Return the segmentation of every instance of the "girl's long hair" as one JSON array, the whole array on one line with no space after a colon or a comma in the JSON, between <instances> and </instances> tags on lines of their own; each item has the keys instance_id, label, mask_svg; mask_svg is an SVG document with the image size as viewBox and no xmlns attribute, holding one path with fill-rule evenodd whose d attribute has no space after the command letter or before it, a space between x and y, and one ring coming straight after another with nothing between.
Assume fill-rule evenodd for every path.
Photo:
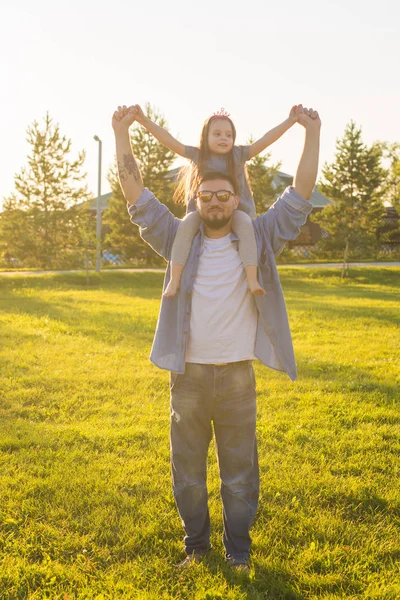
<instances>
[{"instance_id":1,"label":"girl's long hair","mask_svg":"<svg viewBox=\"0 0 400 600\"><path fill-rule=\"evenodd\" d=\"M209 130L211 121L218 117L212 116L205 120L200 137L199 152L199 161L198 165L192 162L182 167L179 172L177 186L173 198L175 203L186 203L189 199L194 197L201 178L206 171L205 166L206 161L211 157L211 153L209 149L208 140ZM236 130L234 125L230 118L226 117L220 117L228 120L232 127L233 143L231 150L225 155L227 158L227 174L237 183L237 177L234 160L233 148L236 138Z\"/></svg>"}]
</instances>

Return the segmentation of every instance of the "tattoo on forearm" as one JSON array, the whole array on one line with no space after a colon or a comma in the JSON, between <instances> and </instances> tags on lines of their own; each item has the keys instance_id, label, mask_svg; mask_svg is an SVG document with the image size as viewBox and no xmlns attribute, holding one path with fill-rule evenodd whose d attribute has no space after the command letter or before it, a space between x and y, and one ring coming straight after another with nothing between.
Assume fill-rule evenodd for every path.
<instances>
[{"instance_id":1,"label":"tattoo on forearm","mask_svg":"<svg viewBox=\"0 0 400 600\"><path fill-rule=\"evenodd\" d=\"M133 175L134 179L139 183L142 183L140 172L138 168L135 160L133 156L128 154L129 155L123 155L123 162L117 161L118 172L121 183L125 183L128 179L129 175Z\"/></svg>"},{"instance_id":2,"label":"tattoo on forearm","mask_svg":"<svg viewBox=\"0 0 400 600\"><path fill-rule=\"evenodd\" d=\"M123 158L124 162L124 166L128 174L131 175L133 174L134 177L137 182L141 182L141 178L140 173L135 160L133 156L131 155L124 155Z\"/></svg>"},{"instance_id":3,"label":"tattoo on forearm","mask_svg":"<svg viewBox=\"0 0 400 600\"><path fill-rule=\"evenodd\" d=\"M127 180L128 176L126 170L119 160L117 163L119 177L121 184L125 182Z\"/></svg>"}]
</instances>

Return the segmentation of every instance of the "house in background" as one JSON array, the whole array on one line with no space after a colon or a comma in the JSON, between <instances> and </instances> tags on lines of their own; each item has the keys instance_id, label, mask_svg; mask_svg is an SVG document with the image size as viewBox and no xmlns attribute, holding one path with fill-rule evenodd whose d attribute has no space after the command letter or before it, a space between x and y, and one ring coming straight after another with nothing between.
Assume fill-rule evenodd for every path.
<instances>
[{"instance_id":1,"label":"house in background","mask_svg":"<svg viewBox=\"0 0 400 600\"><path fill-rule=\"evenodd\" d=\"M327 232L321 228L318 223L313 222L313 216L324 209L327 206L334 203L318 190L318 186L315 187L310 200L313 206L312 212L308 215L306 223L301 229L299 236L293 241L289 242L288 248L291 249L293 254L300 256L307 256L308 249L317 243L319 239L330 236ZM394 206L384 207L384 212L382 216L382 225L377 228L376 234L380 244L380 252L389 254L395 250L400 249L400 217ZM287 174L279 171L274 181L276 187L279 183L283 183L285 187L293 184L293 176Z\"/></svg>"},{"instance_id":2,"label":"house in background","mask_svg":"<svg viewBox=\"0 0 400 600\"><path fill-rule=\"evenodd\" d=\"M386 212L382 218L382 225L377 230L377 236L380 243L380 251L389 254L393 251L400 248L400 217L395 208L391 206L384 207Z\"/></svg>"},{"instance_id":3,"label":"house in background","mask_svg":"<svg viewBox=\"0 0 400 600\"><path fill-rule=\"evenodd\" d=\"M110 192L100 196L100 208L101 212L105 211L108 207L109 206L109 202L112 196L112 192ZM97 209L97 196L96 198L92 200L92 201L88 207L88 211L96 213Z\"/></svg>"},{"instance_id":4,"label":"house in background","mask_svg":"<svg viewBox=\"0 0 400 600\"><path fill-rule=\"evenodd\" d=\"M300 256L307 256L307 251L322 238L329 235L322 229L318 223L313 222L313 216L332 203L332 202L318 190L318 186L315 186L310 201L313 206L312 212L307 216L307 221L301 229L299 236L293 241L289 242L288 248L292 250L293 254ZM382 226L378 228L377 233L378 238L381 244L381 251L389 253L393 250L400 248L400 217L394 207L385 207L385 212L382 218ZM283 184L284 188L293 184L293 176L279 170L273 181L273 185L277 188L279 184ZM108 208L109 201L112 196L112 192L101 195L100 200L100 206L102 212ZM166 180L175 181L179 173L180 167L169 170L166 176ZM97 199L93 199L92 203L89 205L88 210L96 214L97 207ZM270 208L267 204L265 208Z\"/></svg>"},{"instance_id":5,"label":"house in background","mask_svg":"<svg viewBox=\"0 0 400 600\"><path fill-rule=\"evenodd\" d=\"M331 204L332 202L318 190L318 186L315 186L310 201L313 206L312 212L307 217L307 221L301 228L299 236L295 240L288 242L288 247L294 255L303 256L307 256L309 248L313 246L323 237L329 236L320 226L318 223L313 222L313 216L324 209L326 206ZM279 170L272 183L277 187L282 183L285 188L293 184L294 177Z\"/></svg>"}]
</instances>

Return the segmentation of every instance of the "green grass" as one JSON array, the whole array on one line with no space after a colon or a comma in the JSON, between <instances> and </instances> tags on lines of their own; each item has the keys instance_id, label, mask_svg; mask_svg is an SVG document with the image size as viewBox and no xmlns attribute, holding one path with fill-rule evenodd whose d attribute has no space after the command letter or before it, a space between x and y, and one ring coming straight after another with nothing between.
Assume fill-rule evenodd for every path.
<instances>
[{"instance_id":1,"label":"green grass","mask_svg":"<svg viewBox=\"0 0 400 600\"><path fill-rule=\"evenodd\" d=\"M36 599L140 600L183 599L364 599L395 600L400 597L399 559L400 553L399 426L400 422L399 315L400 269L355 268L343 283L334 270L280 268L297 356L299 379L293 384L285 375L255 364L258 387L258 431L261 477L260 505L254 528L251 578L232 574L223 562L222 525L218 470L212 446L209 455L209 483L213 554L203 563L179 574L172 565L182 558L182 530L171 492L169 457L169 407L168 374L153 367L148 358L158 312L162 275L109 272L91 278L90 288L86 290L84 274L0 277L0 599L5 600Z\"/></svg>"}]
</instances>

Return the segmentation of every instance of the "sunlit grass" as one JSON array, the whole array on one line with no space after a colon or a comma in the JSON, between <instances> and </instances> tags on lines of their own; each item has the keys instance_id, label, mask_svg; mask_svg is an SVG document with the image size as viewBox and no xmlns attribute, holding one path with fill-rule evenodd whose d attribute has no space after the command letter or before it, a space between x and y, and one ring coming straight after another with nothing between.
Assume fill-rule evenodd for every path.
<instances>
[{"instance_id":1,"label":"sunlit grass","mask_svg":"<svg viewBox=\"0 0 400 600\"><path fill-rule=\"evenodd\" d=\"M93 278L87 290L84 275L49 275L38 277L0 277L0 495L0 599L50 599L256 599L349 598L394 599L400 598L399 571L400 548L399 435L400 345L399 322L400 271L393 268L354 269L349 280L341 282L336 271L280 268L298 361L299 379L293 384L286 376L256 364L258 388L258 432L262 488L258 515L253 530L253 559L250 579L232 575L223 562L222 526L218 471L213 449L209 456L209 484L214 553L201 565L179 575L172 565L182 558L182 529L174 504L170 483L168 374L149 364L148 357L158 312L162 275L108 272Z\"/></svg>"}]
</instances>

